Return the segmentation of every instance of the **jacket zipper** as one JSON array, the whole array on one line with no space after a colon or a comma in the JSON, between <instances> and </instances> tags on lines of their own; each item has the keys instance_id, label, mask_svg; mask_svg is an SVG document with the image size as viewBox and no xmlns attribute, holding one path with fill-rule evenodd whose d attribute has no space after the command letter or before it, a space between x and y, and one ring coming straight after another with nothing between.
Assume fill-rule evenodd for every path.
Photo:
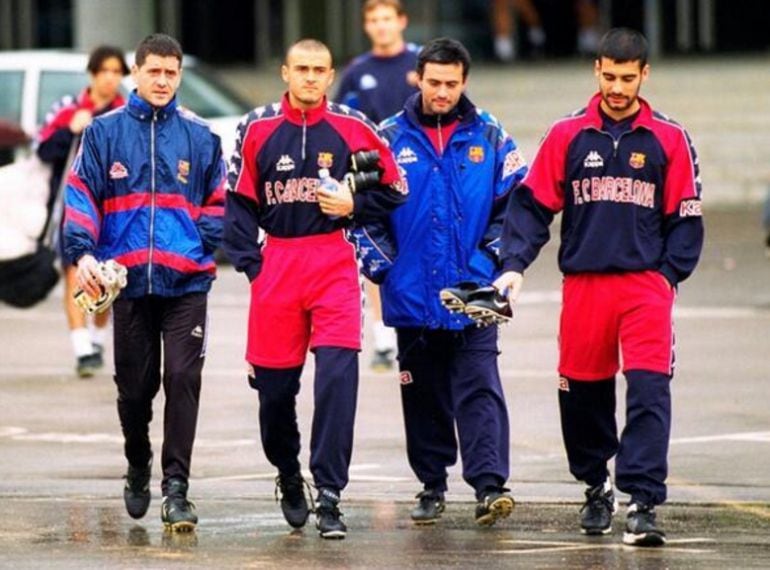
<instances>
[{"instance_id":1,"label":"jacket zipper","mask_svg":"<svg viewBox=\"0 0 770 570\"><path fill-rule=\"evenodd\" d=\"M307 121L306 114L304 111L301 113L302 117L302 160L304 161L306 158L306 143Z\"/></svg>"},{"instance_id":2,"label":"jacket zipper","mask_svg":"<svg viewBox=\"0 0 770 570\"><path fill-rule=\"evenodd\" d=\"M153 110L153 115L151 123L151 139L150 144L151 158L151 207L150 216L148 266L147 270L148 284L148 294L152 295L152 267L153 263L152 259L154 250L154 228L156 204L156 168L155 145L155 129L157 118L157 110Z\"/></svg>"},{"instance_id":3,"label":"jacket zipper","mask_svg":"<svg viewBox=\"0 0 770 570\"><path fill-rule=\"evenodd\" d=\"M443 133L442 134L440 115L437 115L437 130L439 145L440 154L443 155L444 150Z\"/></svg>"}]
</instances>

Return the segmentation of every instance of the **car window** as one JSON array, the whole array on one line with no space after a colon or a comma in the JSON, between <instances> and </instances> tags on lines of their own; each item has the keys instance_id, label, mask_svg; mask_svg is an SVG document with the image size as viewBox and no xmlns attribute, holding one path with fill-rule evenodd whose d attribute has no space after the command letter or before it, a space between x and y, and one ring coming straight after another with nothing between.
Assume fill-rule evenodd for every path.
<instances>
[{"instance_id":1,"label":"car window","mask_svg":"<svg viewBox=\"0 0 770 570\"><path fill-rule=\"evenodd\" d=\"M240 100L226 88L220 84L211 76L199 70L197 68L184 67L183 77L178 94L178 99L181 105L188 108L201 117L208 119L229 116L240 116L251 107Z\"/></svg>"},{"instance_id":2,"label":"car window","mask_svg":"<svg viewBox=\"0 0 770 570\"><path fill-rule=\"evenodd\" d=\"M21 122L22 90L24 75L24 71L0 71L0 118L19 124Z\"/></svg>"},{"instance_id":3,"label":"car window","mask_svg":"<svg viewBox=\"0 0 770 570\"><path fill-rule=\"evenodd\" d=\"M64 96L67 95L77 96L83 88L89 84L89 80L86 72L66 71L42 71L40 78L39 96L37 107L37 124L42 125L48 112L53 104Z\"/></svg>"}]
</instances>

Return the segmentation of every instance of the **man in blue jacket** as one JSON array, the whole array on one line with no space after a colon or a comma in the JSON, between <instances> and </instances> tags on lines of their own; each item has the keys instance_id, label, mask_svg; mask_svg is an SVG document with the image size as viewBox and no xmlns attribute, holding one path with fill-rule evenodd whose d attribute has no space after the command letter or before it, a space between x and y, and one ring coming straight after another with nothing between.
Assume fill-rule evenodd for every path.
<instances>
[{"instance_id":1,"label":"man in blue jacket","mask_svg":"<svg viewBox=\"0 0 770 570\"><path fill-rule=\"evenodd\" d=\"M387 228L366 227L358 232L366 272L377 279L386 273L381 289L384 321L397 329L401 388L409 464L424 487L410 516L418 524L434 524L444 509L444 494L447 489L447 467L456 463L458 443L455 437L456 425L465 481L474 488L478 503L474 520L481 525L490 525L509 515L515 503L504 487L509 475L509 421L497 363L497 327L477 328L466 315L449 313L440 303L440 290L469 280L487 286L496 278L499 266L497 248L503 215L510 191L526 173L525 162L512 139L491 115L475 107L464 94L471 58L462 43L442 37L427 44L418 56L417 69L420 92L408 99L402 112L381 124L382 135L388 140L410 191L410 199L391 214ZM396 252L388 260L387 251Z\"/></svg>"},{"instance_id":2,"label":"man in blue jacket","mask_svg":"<svg viewBox=\"0 0 770 570\"><path fill-rule=\"evenodd\" d=\"M126 106L95 119L84 132L81 148L67 179L63 236L65 254L77 267L77 282L89 296L99 297L98 261L113 259L128 269L128 285L114 304L114 354L119 413L128 464L124 496L127 512L134 518L143 517L149 506L152 453L149 435L153 399L163 381L165 396L161 519L170 531L193 531L198 519L187 495L190 462L196 427L207 330L207 295L215 275L214 251L222 238L225 171L220 141L199 118L178 106L175 94L181 82L182 52L177 40L162 34L148 36L137 46L132 74L137 86Z\"/></svg>"}]
</instances>

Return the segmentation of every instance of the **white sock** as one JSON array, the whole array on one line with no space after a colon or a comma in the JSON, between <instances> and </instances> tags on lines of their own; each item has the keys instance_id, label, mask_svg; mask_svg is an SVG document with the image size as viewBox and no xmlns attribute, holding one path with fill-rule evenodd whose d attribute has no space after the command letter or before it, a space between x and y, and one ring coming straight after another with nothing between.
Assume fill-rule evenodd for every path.
<instances>
[{"instance_id":1,"label":"white sock","mask_svg":"<svg viewBox=\"0 0 770 570\"><path fill-rule=\"evenodd\" d=\"M495 55L502 61L507 62L513 60L515 55L514 46L511 38L506 36L496 36L494 42L494 47Z\"/></svg>"},{"instance_id":2,"label":"white sock","mask_svg":"<svg viewBox=\"0 0 770 570\"><path fill-rule=\"evenodd\" d=\"M599 39L598 31L592 27L591 28L580 29L578 36L578 51L584 55L594 55L598 47Z\"/></svg>"},{"instance_id":3,"label":"white sock","mask_svg":"<svg viewBox=\"0 0 770 570\"><path fill-rule=\"evenodd\" d=\"M537 27L533 27L528 30L528 38L533 47L537 47L538 48L543 47L546 41L546 35L544 29L538 26Z\"/></svg>"},{"instance_id":4,"label":"white sock","mask_svg":"<svg viewBox=\"0 0 770 570\"><path fill-rule=\"evenodd\" d=\"M92 344L97 344L104 347L106 343L108 332L108 326L100 327L94 326L92 325L89 329L90 337Z\"/></svg>"},{"instance_id":5,"label":"white sock","mask_svg":"<svg viewBox=\"0 0 770 570\"><path fill-rule=\"evenodd\" d=\"M376 351L380 352L389 350L395 352L396 348L396 337L394 329L388 327L380 320L375 322L373 326L374 346Z\"/></svg>"},{"instance_id":6,"label":"white sock","mask_svg":"<svg viewBox=\"0 0 770 570\"><path fill-rule=\"evenodd\" d=\"M86 327L71 330L70 334L73 350L76 357L86 356L92 354L94 351L91 339L91 335Z\"/></svg>"}]
</instances>

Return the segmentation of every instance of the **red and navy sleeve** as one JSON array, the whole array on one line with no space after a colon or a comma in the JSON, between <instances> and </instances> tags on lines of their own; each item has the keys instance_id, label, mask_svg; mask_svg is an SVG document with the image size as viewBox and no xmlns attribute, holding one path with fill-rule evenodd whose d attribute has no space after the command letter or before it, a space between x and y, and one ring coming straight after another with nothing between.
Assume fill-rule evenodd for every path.
<instances>
[{"instance_id":1,"label":"red and navy sleeve","mask_svg":"<svg viewBox=\"0 0 770 570\"><path fill-rule=\"evenodd\" d=\"M686 279L691 274L698 262L704 241L704 230L701 206L701 183L696 150L687 132L676 124L675 135L662 140L668 160L666 177L663 194L664 222L663 226L664 242L664 249L659 269L673 286Z\"/></svg>"},{"instance_id":2,"label":"red and navy sleeve","mask_svg":"<svg viewBox=\"0 0 770 570\"><path fill-rule=\"evenodd\" d=\"M67 175L64 202L65 206L63 226L63 240L65 257L73 264L85 254L93 254L99 239L102 215L102 191L106 184L106 167L103 162L99 149L104 146L99 144L100 138L97 124L86 128L77 154L70 171Z\"/></svg>"},{"instance_id":3,"label":"red and navy sleeve","mask_svg":"<svg viewBox=\"0 0 770 570\"><path fill-rule=\"evenodd\" d=\"M501 259L504 271L513 271L522 272L534 261L543 245L550 239L549 227L556 213L562 210L564 203L565 156L569 140L569 132L558 122L546 133L533 162L524 180L514 191L508 203L502 232Z\"/></svg>"},{"instance_id":4,"label":"red and navy sleeve","mask_svg":"<svg viewBox=\"0 0 770 570\"><path fill-rule=\"evenodd\" d=\"M72 96L65 96L54 104L46 116L46 121L37 136L37 155L44 162L51 164L61 164L60 168L64 168L63 164L66 160L75 136L69 128L69 124L77 108L76 102Z\"/></svg>"},{"instance_id":5,"label":"red and navy sleeve","mask_svg":"<svg viewBox=\"0 0 770 570\"><path fill-rule=\"evenodd\" d=\"M259 148L257 115L253 111L246 115L237 127L236 144L227 172L227 190L225 201L224 224L222 246L225 253L237 271L244 272L251 282L257 276L261 268L262 258L259 240L259 203L258 194L259 174L257 166L257 153Z\"/></svg>"},{"instance_id":6,"label":"red and navy sleeve","mask_svg":"<svg viewBox=\"0 0 770 570\"><path fill-rule=\"evenodd\" d=\"M220 244L222 239L223 229L226 171L221 149L221 141L219 137L211 132L213 152L210 158L206 172L205 193L197 222L197 226L205 249L209 252L213 252Z\"/></svg>"}]
</instances>

